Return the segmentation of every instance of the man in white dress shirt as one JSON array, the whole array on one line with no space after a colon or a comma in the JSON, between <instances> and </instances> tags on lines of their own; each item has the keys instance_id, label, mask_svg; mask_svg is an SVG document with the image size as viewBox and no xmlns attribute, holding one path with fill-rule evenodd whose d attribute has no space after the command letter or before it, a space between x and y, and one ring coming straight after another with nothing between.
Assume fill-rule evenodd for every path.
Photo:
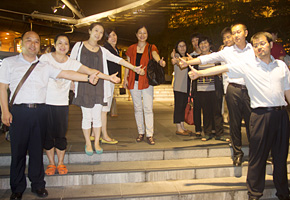
<instances>
[{"instance_id":1,"label":"man in white dress shirt","mask_svg":"<svg viewBox=\"0 0 290 200\"><path fill-rule=\"evenodd\" d=\"M251 42L256 56L255 61L219 66L206 70L196 71L193 67L189 75L193 80L201 76L207 76L227 72L230 78L234 78L243 77L248 90L251 101L251 106L252 110L250 120L250 135L249 140L250 144L247 183L249 199L254 200L258 199L262 196L265 185L265 177L266 163L270 149L272 152L274 169L273 174L274 183L277 190L276 194L279 200L290 200L289 195L287 171L287 160L289 145L289 121L288 114L285 108L287 104L285 97L290 103L290 73L288 68L284 62L273 58L270 53L273 45L271 34L266 32L259 32L252 36Z\"/></svg>"},{"instance_id":2,"label":"man in white dress shirt","mask_svg":"<svg viewBox=\"0 0 290 200\"><path fill-rule=\"evenodd\" d=\"M5 125L10 126L11 152L10 183L12 193L9 199L22 199L22 195L25 190L27 185L25 176L26 158L27 151L29 156L28 171L28 177L31 182L31 191L40 197L45 197L49 194L45 188L43 161L43 148L44 136L46 131L47 115L45 103L48 81L50 77L55 79L60 78L82 81L89 81L95 85L97 81L96 74L88 75L82 74L72 71L59 70L48 64L43 62L38 63L19 91L16 97L10 112L8 108L8 100L7 89L10 89L12 96L20 80L33 63L38 62L37 54L40 48L40 39L37 33L29 31L22 35L21 41L22 51L20 55L14 56L4 59L0 71L0 99L2 114L2 121Z\"/></svg>"},{"instance_id":3,"label":"man in white dress shirt","mask_svg":"<svg viewBox=\"0 0 290 200\"><path fill-rule=\"evenodd\" d=\"M247 89L244 82L243 78L229 78L228 80L229 84L226 91L226 96L225 96L228 108L230 121L229 120L230 129L230 133L233 151L233 164L236 166L241 166L243 157L244 154L242 150L241 127L243 117L245 122L247 135L249 138L249 120L251 111L250 104L250 100ZM231 26L231 32L235 43L233 46L227 47L220 51L198 57L183 63L185 66L190 65L204 64L225 62L227 64L242 63L248 60L255 60L255 55L252 48L252 45L245 40L248 34L248 30L244 24L235 24Z\"/></svg>"}]
</instances>

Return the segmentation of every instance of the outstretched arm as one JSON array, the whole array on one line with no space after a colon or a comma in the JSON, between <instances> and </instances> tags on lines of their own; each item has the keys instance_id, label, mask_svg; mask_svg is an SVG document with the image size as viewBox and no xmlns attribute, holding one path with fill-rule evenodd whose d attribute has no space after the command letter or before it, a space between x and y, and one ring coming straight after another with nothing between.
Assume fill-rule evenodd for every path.
<instances>
[{"instance_id":1,"label":"outstretched arm","mask_svg":"<svg viewBox=\"0 0 290 200\"><path fill-rule=\"evenodd\" d=\"M9 110L8 105L8 95L7 91L8 87L8 84L0 83L0 101L2 114L1 119L2 119L2 123L6 125L6 126L10 126L10 123L12 123L12 115Z\"/></svg>"},{"instance_id":2,"label":"outstretched arm","mask_svg":"<svg viewBox=\"0 0 290 200\"><path fill-rule=\"evenodd\" d=\"M226 72L230 71L229 70L227 66L225 65L219 65L221 66L217 66L203 70L197 70L195 69L191 66L189 66L191 70L192 71L188 72L189 77L193 80L194 80L200 77L207 76L211 76L219 74Z\"/></svg>"},{"instance_id":3,"label":"outstretched arm","mask_svg":"<svg viewBox=\"0 0 290 200\"><path fill-rule=\"evenodd\" d=\"M138 66L137 67L128 62L123 59L118 63L118 64L122 65L127 68L132 70L138 74L141 75L145 75L145 71L143 70L147 67L146 66L143 68L142 69L142 65Z\"/></svg>"},{"instance_id":4,"label":"outstretched arm","mask_svg":"<svg viewBox=\"0 0 290 200\"><path fill-rule=\"evenodd\" d=\"M194 58L187 61L181 58L179 58L180 64L179 62L180 67L184 68L185 67L189 66L190 65L197 65L201 64L201 60L198 58Z\"/></svg>"},{"instance_id":5,"label":"outstretched arm","mask_svg":"<svg viewBox=\"0 0 290 200\"><path fill-rule=\"evenodd\" d=\"M116 77L117 74L108 75L101 72L95 69L90 68L86 66L82 65L79 69L78 72L90 75L94 73L97 73L97 77L102 79L110 81L114 83L118 83L120 82L120 78Z\"/></svg>"},{"instance_id":6,"label":"outstretched arm","mask_svg":"<svg viewBox=\"0 0 290 200\"><path fill-rule=\"evenodd\" d=\"M62 78L75 81L88 82L89 82L94 85L97 83L98 79L97 74L98 76L99 71L96 72L90 75L88 75L80 73L70 70L63 70L58 74L57 78Z\"/></svg>"}]
</instances>

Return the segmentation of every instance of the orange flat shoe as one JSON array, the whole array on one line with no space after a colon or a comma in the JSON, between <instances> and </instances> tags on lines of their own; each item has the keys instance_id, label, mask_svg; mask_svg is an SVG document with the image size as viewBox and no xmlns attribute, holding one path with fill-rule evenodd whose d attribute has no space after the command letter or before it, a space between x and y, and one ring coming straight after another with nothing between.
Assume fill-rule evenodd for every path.
<instances>
[{"instance_id":1,"label":"orange flat shoe","mask_svg":"<svg viewBox=\"0 0 290 200\"><path fill-rule=\"evenodd\" d=\"M48 165L46 170L45 171L46 175L51 176L49 175L54 175L56 171L56 166L54 165Z\"/></svg>"},{"instance_id":2,"label":"orange flat shoe","mask_svg":"<svg viewBox=\"0 0 290 200\"><path fill-rule=\"evenodd\" d=\"M68 172L68 171L65 165L59 165L57 168L59 174L62 175L69 173Z\"/></svg>"}]
</instances>

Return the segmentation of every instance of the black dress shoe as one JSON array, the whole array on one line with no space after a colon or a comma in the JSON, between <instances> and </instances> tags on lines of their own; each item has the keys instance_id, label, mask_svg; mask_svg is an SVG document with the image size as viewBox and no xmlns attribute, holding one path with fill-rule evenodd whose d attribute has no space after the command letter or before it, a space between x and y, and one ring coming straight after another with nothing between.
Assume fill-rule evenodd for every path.
<instances>
[{"instance_id":1,"label":"black dress shoe","mask_svg":"<svg viewBox=\"0 0 290 200\"><path fill-rule=\"evenodd\" d=\"M238 156L234 157L233 165L236 166L241 166L242 162L242 160L243 156Z\"/></svg>"},{"instance_id":2,"label":"black dress shoe","mask_svg":"<svg viewBox=\"0 0 290 200\"><path fill-rule=\"evenodd\" d=\"M287 196L285 197L281 195L278 195L278 199L281 200L290 200L290 196Z\"/></svg>"},{"instance_id":3,"label":"black dress shoe","mask_svg":"<svg viewBox=\"0 0 290 200\"><path fill-rule=\"evenodd\" d=\"M10 197L10 200L21 200L22 198L22 193L12 193Z\"/></svg>"},{"instance_id":4,"label":"black dress shoe","mask_svg":"<svg viewBox=\"0 0 290 200\"><path fill-rule=\"evenodd\" d=\"M39 197L44 197L48 196L48 193L46 189L45 188L41 188L41 189L32 190L34 189L30 190L37 195Z\"/></svg>"}]
</instances>

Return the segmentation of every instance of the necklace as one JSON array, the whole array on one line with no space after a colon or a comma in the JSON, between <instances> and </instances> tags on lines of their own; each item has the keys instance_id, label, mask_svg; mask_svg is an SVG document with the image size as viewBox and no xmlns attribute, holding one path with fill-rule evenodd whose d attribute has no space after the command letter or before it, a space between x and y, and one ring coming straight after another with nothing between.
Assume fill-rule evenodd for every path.
<instances>
[{"instance_id":1,"label":"necklace","mask_svg":"<svg viewBox=\"0 0 290 200\"><path fill-rule=\"evenodd\" d=\"M146 43L142 46L141 47L137 45L138 48L137 51L142 51L142 50L146 45Z\"/></svg>"},{"instance_id":2,"label":"necklace","mask_svg":"<svg viewBox=\"0 0 290 200\"><path fill-rule=\"evenodd\" d=\"M94 50L99 47L97 46L99 45L95 46L90 44L89 41L89 39L87 42L93 51Z\"/></svg>"}]
</instances>

